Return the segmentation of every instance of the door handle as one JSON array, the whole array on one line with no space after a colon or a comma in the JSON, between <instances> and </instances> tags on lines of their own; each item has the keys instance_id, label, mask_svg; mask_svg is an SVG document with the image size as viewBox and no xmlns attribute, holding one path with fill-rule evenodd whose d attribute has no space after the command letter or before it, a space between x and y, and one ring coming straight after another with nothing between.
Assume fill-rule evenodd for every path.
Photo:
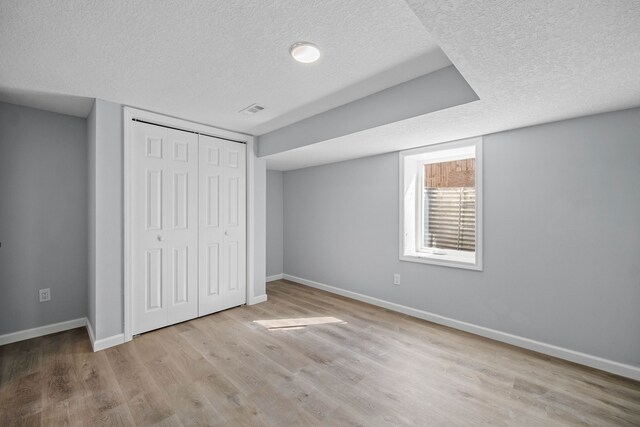
<instances>
[{"instance_id":1,"label":"door handle","mask_svg":"<svg viewBox=\"0 0 640 427\"><path fill-rule=\"evenodd\" d=\"M157 238L158 241L161 242L163 241L163 237L160 235L158 235Z\"/></svg>"},{"instance_id":2,"label":"door handle","mask_svg":"<svg viewBox=\"0 0 640 427\"><path fill-rule=\"evenodd\" d=\"M224 234L226 235L224 236L229 236L229 231L227 230L225 230Z\"/></svg>"}]
</instances>

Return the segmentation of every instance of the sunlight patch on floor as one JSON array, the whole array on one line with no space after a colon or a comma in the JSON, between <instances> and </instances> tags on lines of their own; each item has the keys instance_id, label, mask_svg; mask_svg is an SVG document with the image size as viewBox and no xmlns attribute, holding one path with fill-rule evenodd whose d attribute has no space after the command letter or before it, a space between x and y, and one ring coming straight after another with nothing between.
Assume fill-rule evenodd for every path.
<instances>
[{"instance_id":1,"label":"sunlight patch on floor","mask_svg":"<svg viewBox=\"0 0 640 427\"><path fill-rule=\"evenodd\" d=\"M342 324L347 323L340 319L333 317L312 317L308 318L298 318L280 319L258 320L253 322L271 330L286 329L301 329L308 326L328 324Z\"/></svg>"}]
</instances>

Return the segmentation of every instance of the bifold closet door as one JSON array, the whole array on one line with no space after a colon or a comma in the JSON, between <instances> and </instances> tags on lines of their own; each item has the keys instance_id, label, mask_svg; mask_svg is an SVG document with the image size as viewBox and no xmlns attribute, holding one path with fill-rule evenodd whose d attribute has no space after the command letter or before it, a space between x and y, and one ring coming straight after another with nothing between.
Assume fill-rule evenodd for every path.
<instances>
[{"instance_id":1,"label":"bifold closet door","mask_svg":"<svg viewBox=\"0 0 640 427\"><path fill-rule=\"evenodd\" d=\"M246 300L246 145L207 136L199 135L199 142L199 225L199 316L244 304Z\"/></svg>"},{"instance_id":2,"label":"bifold closet door","mask_svg":"<svg viewBox=\"0 0 640 427\"><path fill-rule=\"evenodd\" d=\"M133 333L136 334L197 317L198 313L198 207L198 138L196 134L135 122L133 138L132 174L133 182L131 231L132 239L132 307Z\"/></svg>"}]
</instances>

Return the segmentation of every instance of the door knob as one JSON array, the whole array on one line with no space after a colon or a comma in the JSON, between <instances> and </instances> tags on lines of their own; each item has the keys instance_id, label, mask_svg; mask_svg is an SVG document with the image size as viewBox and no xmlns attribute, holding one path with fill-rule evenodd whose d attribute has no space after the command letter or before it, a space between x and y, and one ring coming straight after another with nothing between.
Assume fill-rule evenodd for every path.
<instances>
[{"instance_id":1,"label":"door knob","mask_svg":"<svg viewBox=\"0 0 640 427\"><path fill-rule=\"evenodd\" d=\"M229 234L228 230L225 230L224 234L226 235L224 236L229 236Z\"/></svg>"},{"instance_id":2,"label":"door knob","mask_svg":"<svg viewBox=\"0 0 640 427\"><path fill-rule=\"evenodd\" d=\"M163 241L163 237L160 235L158 235L157 238L158 241L161 242Z\"/></svg>"}]
</instances>

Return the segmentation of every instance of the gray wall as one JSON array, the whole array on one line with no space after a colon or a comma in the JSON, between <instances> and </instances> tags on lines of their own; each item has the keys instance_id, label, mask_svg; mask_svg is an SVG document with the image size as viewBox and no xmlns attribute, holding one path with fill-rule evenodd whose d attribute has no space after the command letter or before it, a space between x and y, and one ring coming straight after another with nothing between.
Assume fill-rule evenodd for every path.
<instances>
[{"instance_id":1,"label":"gray wall","mask_svg":"<svg viewBox=\"0 0 640 427\"><path fill-rule=\"evenodd\" d=\"M267 193L266 195L267 176L266 161L257 157L257 146L254 145L253 160L253 188L254 192L252 212L252 226L254 237L254 246L252 255L248 262L253 262L254 270L253 285L253 295L248 295L249 303L256 297L260 297L266 294L266 247L267 243L266 226L266 217Z\"/></svg>"},{"instance_id":2,"label":"gray wall","mask_svg":"<svg viewBox=\"0 0 640 427\"><path fill-rule=\"evenodd\" d=\"M269 170L267 172L266 200L266 275L271 276L283 273L283 172L279 171Z\"/></svg>"},{"instance_id":3,"label":"gray wall","mask_svg":"<svg viewBox=\"0 0 640 427\"><path fill-rule=\"evenodd\" d=\"M640 365L640 261L640 108L520 129L486 136L484 140L484 272L398 261L398 153L394 153L289 172L284 174L284 273L289 274L516 335L636 366ZM392 286L393 273L401 273L402 286Z\"/></svg>"},{"instance_id":4,"label":"gray wall","mask_svg":"<svg viewBox=\"0 0 640 427\"><path fill-rule=\"evenodd\" d=\"M87 286L87 193L87 163L86 120L79 118L4 103L0 103L0 243L0 335L86 316ZM52 301L38 303L38 291L42 288L51 288Z\"/></svg>"},{"instance_id":5,"label":"gray wall","mask_svg":"<svg viewBox=\"0 0 640 427\"><path fill-rule=\"evenodd\" d=\"M123 311L123 178L123 113L121 105L97 99L89 118L89 134L95 126L95 138L89 138L90 152L89 164L90 196L91 203L88 212L91 230L89 238L90 244L91 270L89 298L94 300L89 302L89 314L96 339L102 339L123 333L124 328ZM91 312L92 304L96 311Z\"/></svg>"},{"instance_id":6,"label":"gray wall","mask_svg":"<svg viewBox=\"0 0 640 427\"><path fill-rule=\"evenodd\" d=\"M87 135L86 137L88 149L88 260L87 319L92 330L95 331L96 319L96 193L95 189L96 179L96 105L95 99L92 108L87 118Z\"/></svg>"}]
</instances>

